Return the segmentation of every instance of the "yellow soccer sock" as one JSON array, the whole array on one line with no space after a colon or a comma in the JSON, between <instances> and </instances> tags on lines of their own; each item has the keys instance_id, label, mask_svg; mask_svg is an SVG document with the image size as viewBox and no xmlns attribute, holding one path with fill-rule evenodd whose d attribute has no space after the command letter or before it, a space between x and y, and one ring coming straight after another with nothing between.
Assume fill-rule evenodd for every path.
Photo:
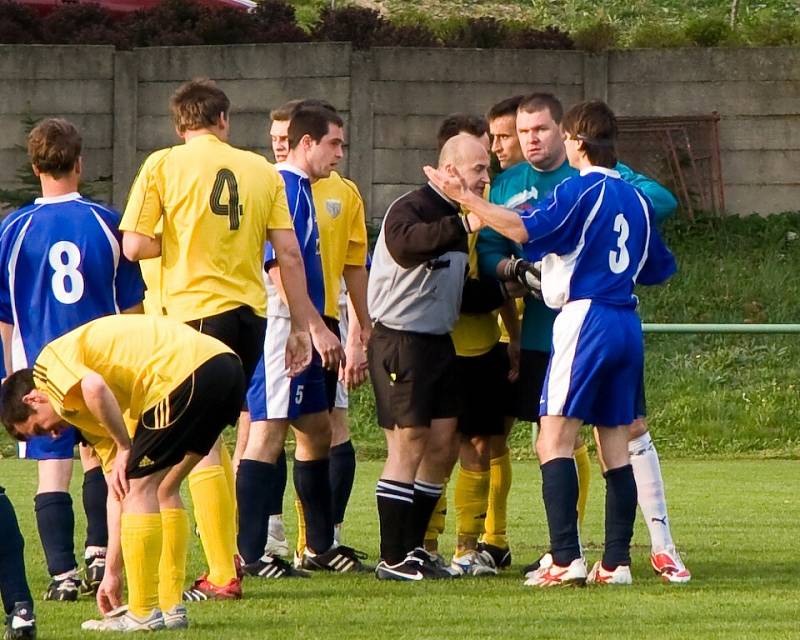
<instances>
[{"instance_id":1,"label":"yellow soccer sock","mask_svg":"<svg viewBox=\"0 0 800 640\"><path fill-rule=\"evenodd\" d=\"M123 513L121 519L121 546L127 579L129 611L137 617L147 617L159 603L159 563L162 547L162 522L160 513Z\"/></svg>"},{"instance_id":2,"label":"yellow soccer sock","mask_svg":"<svg viewBox=\"0 0 800 640\"><path fill-rule=\"evenodd\" d=\"M181 603L186 571L186 564L190 533L190 525L187 510L179 508L162 509L161 514L163 537L163 543L158 571L159 577L158 599L160 608L166 612Z\"/></svg>"},{"instance_id":3,"label":"yellow soccer sock","mask_svg":"<svg viewBox=\"0 0 800 640\"><path fill-rule=\"evenodd\" d=\"M234 510L223 467L219 465L211 465L191 472L189 478L189 487L194 506L194 514L209 569L208 579L214 586L225 586L236 577L234 558L236 552Z\"/></svg>"},{"instance_id":4,"label":"yellow soccer sock","mask_svg":"<svg viewBox=\"0 0 800 640\"><path fill-rule=\"evenodd\" d=\"M296 552L298 556L302 557L306 547L306 525L302 503L299 498L295 498L295 507L297 515L297 539Z\"/></svg>"},{"instance_id":5,"label":"yellow soccer sock","mask_svg":"<svg viewBox=\"0 0 800 640\"><path fill-rule=\"evenodd\" d=\"M234 511L234 525L235 523L234 535L238 535L238 506L236 500L236 483L231 456L224 442L222 442L220 456L221 462L233 505Z\"/></svg>"},{"instance_id":6,"label":"yellow soccer sock","mask_svg":"<svg viewBox=\"0 0 800 640\"><path fill-rule=\"evenodd\" d=\"M425 548L433 551L438 550L438 538L444 532L447 512L447 484L450 478L446 478L443 484L442 493L437 502L428 524L424 538Z\"/></svg>"},{"instance_id":7,"label":"yellow soccer sock","mask_svg":"<svg viewBox=\"0 0 800 640\"><path fill-rule=\"evenodd\" d=\"M579 532L582 527L589 490L591 473L590 462L587 445L583 444L579 448L575 449L574 454L577 470L579 486L578 503L577 504Z\"/></svg>"},{"instance_id":8,"label":"yellow soccer sock","mask_svg":"<svg viewBox=\"0 0 800 640\"><path fill-rule=\"evenodd\" d=\"M484 531L488 500L490 480L490 471L470 471L460 467L456 482L454 499L456 515L457 551L475 549L479 537Z\"/></svg>"},{"instance_id":9,"label":"yellow soccer sock","mask_svg":"<svg viewBox=\"0 0 800 640\"><path fill-rule=\"evenodd\" d=\"M508 548L507 529L507 505L512 479L512 471L510 453L507 449L505 455L490 459L490 480L487 513L485 523L485 529L483 541L488 544L502 548Z\"/></svg>"}]
</instances>

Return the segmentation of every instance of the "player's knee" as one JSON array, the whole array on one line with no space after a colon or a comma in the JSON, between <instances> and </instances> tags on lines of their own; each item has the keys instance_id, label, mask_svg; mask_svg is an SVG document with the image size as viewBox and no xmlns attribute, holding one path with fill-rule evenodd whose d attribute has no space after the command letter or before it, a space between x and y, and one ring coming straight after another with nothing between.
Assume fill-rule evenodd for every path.
<instances>
[{"instance_id":1,"label":"player's knee","mask_svg":"<svg viewBox=\"0 0 800 640\"><path fill-rule=\"evenodd\" d=\"M629 439L634 439L639 437L643 435L649 431L645 418L638 418L627 427Z\"/></svg>"}]
</instances>

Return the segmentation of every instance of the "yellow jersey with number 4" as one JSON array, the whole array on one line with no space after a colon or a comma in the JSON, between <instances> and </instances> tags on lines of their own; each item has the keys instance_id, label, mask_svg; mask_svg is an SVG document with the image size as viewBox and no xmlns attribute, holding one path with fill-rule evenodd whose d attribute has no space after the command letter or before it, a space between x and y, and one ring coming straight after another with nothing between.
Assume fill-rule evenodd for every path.
<instances>
[{"instance_id":1,"label":"yellow jersey with number 4","mask_svg":"<svg viewBox=\"0 0 800 640\"><path fill-rule=\"evenodd\" d=\"M241 306L250 306L259 316L266 316L266 304L262 275L263 255L268 229L292 229L282 177L261 155L234 148L210 133L192 138L184 144L155 152L146 159L134 182L120 227L124 231L133 231L155 238L157 222L163 219L161 270L161 302L164 312L175 320L186 321L211 316Z\"/></svg>"}]
</instances>

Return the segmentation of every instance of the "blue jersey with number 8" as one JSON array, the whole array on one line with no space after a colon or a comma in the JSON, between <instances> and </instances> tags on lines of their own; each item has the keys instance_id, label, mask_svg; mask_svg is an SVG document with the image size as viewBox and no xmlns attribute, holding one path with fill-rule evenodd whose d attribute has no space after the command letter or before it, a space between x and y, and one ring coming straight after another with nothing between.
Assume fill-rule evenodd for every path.
<instances>
[{"instance_id":1,"label":"blue jersey with number 8","mask_svg":"<svg viewBox=\"0 0 800 640\"><path fill-rule=\"evenodd\" d=\"M547 305L557 309L572 301L587 299L614 305L636 307L637 300L633 293L635 283L659 284L676 272L675 260L660 238L653 221L652 206L642 193L622 180L616 170L592 167L561 183L547 199L530 212L520 215L530 238L523 248L527 258L532 261L542 260L542 294Z\"/></svg>"},{"instance_id":2,"label":"blue jersey with number 8","mask_svg":"<svg viewBox=\"0 0 800 640\"><path fill-rule=\"evenodd\" d=\"M12 344L12 363L14 371L31 366L44 345L81 325L102 316L116 313L139 304L143 300L144 286L138 265L130 262L122 255L118 213L74 193L59 197L41 198L8 216L0 228L0 321L14 325Z\"/></svg>"}]
</instances>

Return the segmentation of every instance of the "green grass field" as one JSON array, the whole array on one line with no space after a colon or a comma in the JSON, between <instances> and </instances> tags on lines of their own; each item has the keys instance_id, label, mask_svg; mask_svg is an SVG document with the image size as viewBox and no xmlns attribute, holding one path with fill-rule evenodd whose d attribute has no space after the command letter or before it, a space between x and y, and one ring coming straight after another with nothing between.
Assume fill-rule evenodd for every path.
<instances>
[{"instance_id":1,"label":"green grass field","mask_svg":"<svg viewBox=\"0 0 800 640\"><path fill-rule=\"evenodd\" d=\"M191 630L171 637L216 640L223 638L394 638L417 639L614 637L619 638L800 638L797 607L800 599L795 528L800 520L800 467L795 460L670 460L664 467L674 534L695 579L685 586L664 585L654 576L647 562L649 543L644 523L638 520L634 541L633 588L591 588L544 592L523 587L518 567L538 555L546 546L546 529L540 495L540 474L533 461L515 464L509 523L515 565L497 578L477 578L421 584L384 584L367 575L348 576L316 575L310 579L288 581L246 580L244 601L233 603L198 603L190 605ZM27 545L28 572L35 594L42 594L48 581L33 521L34 467L21 461L0 461L0 476L17 508ZM373 492L381 464L367 461L359 465L356 485L347 519L345 540L376 558L378 538ZM78 623L96 613L91 600L74 603L37 603L41 638L86 638ZM603 484L598 471L593 478L584 535L590 563L599 558L602 535ZM198 542L193 542L190 568L192 575L202 568ZM448 553L452 547L452 518L441 544ZM287 515L289 532L294 532L293 516Z\"/></svg>"}]
</instances>

